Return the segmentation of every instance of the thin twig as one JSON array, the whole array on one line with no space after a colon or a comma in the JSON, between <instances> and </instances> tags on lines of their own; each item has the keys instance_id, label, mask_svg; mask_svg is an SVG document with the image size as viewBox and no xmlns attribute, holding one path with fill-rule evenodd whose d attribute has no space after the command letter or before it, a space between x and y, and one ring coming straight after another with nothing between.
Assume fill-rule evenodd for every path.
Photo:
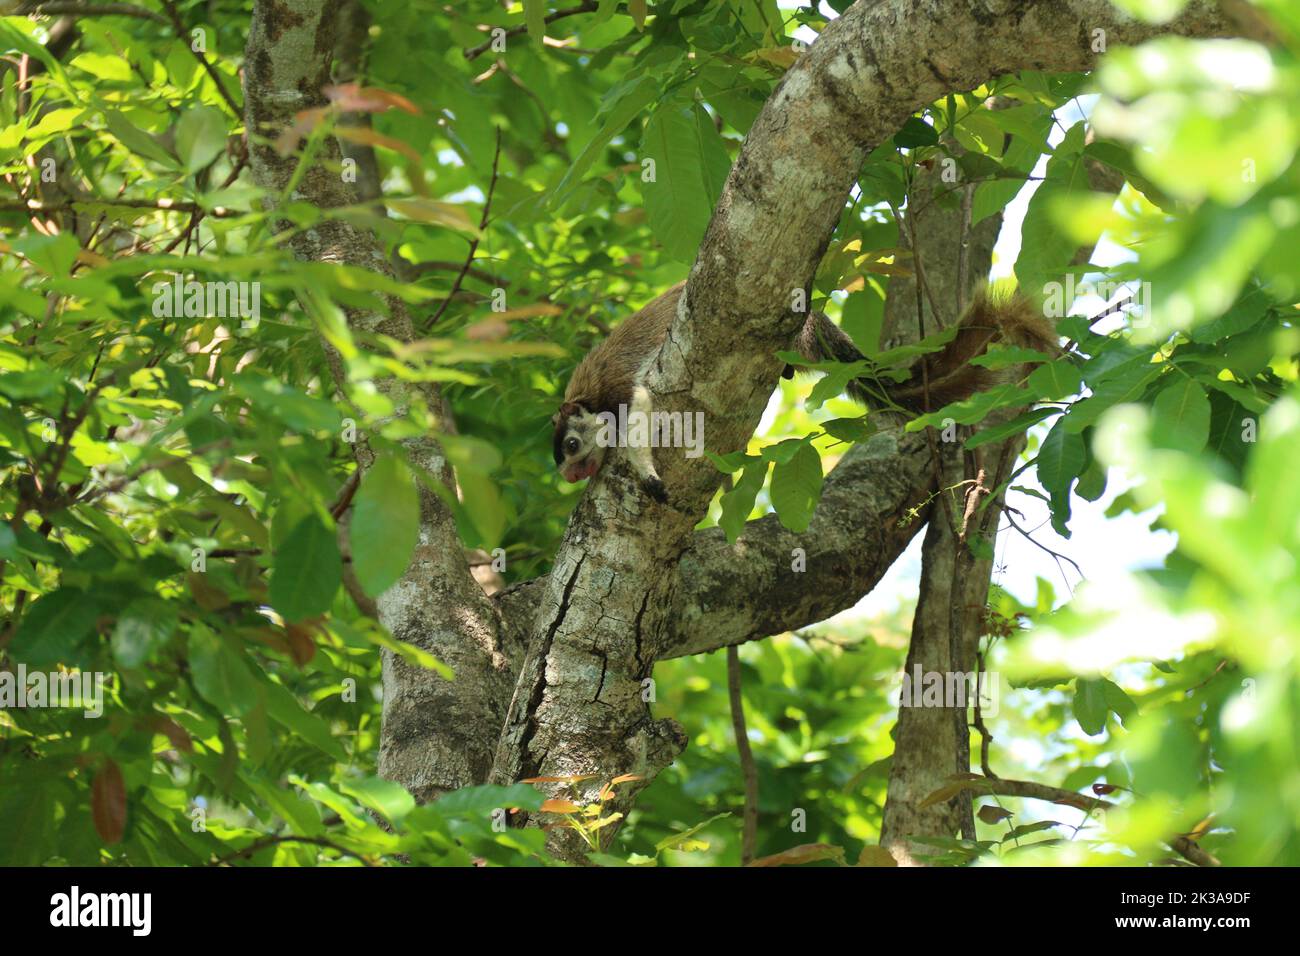
<instances>
[{"instance_id":1,"label":"thin twig","mask_svg":"<svg viewBox=\"0 0 1300 956\"><path fill-rule=\"evenodd\" d=\"M578 6L556 11L546 16L543 21L548 25L558 20L572 16L596 11L599 4L594 0L587 0ZM489 40L464 51L465 60L473 60L488 50L492 45L493 40ZM516 36L527 31L527 24L505 29L504 37Z\"/></svg>"},{"instance_id":2,"label":"thin twig","mask_svg":"<svg viewBox=\"0 0 1300 956\"><path fill-rule=\"evenodd\" d=\"M983 719L981 703L982 691L982 684L985 674L985 653L977 650L977 666L973 707L973 723L981 736L980 754L981 768L986 778L997 779L997 775L991 771L989 753L992 736Z\"/></svg>"},{"instance_id":3,"label":"thin twig","mask_svg":"<svg viewBox=\"0 0 1300 956\"><path fill-rule=\"evenodd\" d=\"M1204 850L1194 841L1185 835L1181 835L1168 843L1172 848L1186 859L1198 866L1205 867L1218 867L1222 864L1215 856Z\"/></svg>"},{"instance_id":4,"label":"thin twig","mask_svg":"<svg viewBox=\"0 0 1300 956\"><path fill-rule=\"evenodd\" d=\"M931 299L931 307L936 321L943 327L942 317L931 297L925 279L913 216L909 209L905 225L914 263L914 286L918 327L918 341L926 339L923 296ZM924 429L932 462L936 489L943 487L943 462L937 442L934 436L934 427ZM929 363L927 355L922 355L919 360L922 384L922 406L925 413L932 411L929 390ZM940 495L940 503L949 529L956 533L952 511L946 496ZM896 223L903 227L904 223L901 208L891 204ZM909 200L911 194L909 181Z\"/></svg>"},{"instance_id":5,"label":"thin twig","mask_svg":"<svg viewBox=\"0 0 1300 956\"><path fill-rule=\"evenodd\" d=\"M60 16L80 17L95 16L121 16L152 20L165 25L169 21L159 13L136 5L124 3L90 3L68 2L43 2L27 5L20 11L24 15Z\"/></svg>"},{"instance_id":6,"label":"thin twig","mask_svg":"<svg viewBox=\"0 0 1300 956\"><path fill-rule=\"evenodd\" d=\"M412 277L418 277L431 272L453 272L463 268L463 263L447 260L430 260L414 264L409 267ZM503 280L499 280L486 271L475 268L471 268L465 271L467 276L484 282L495 283L504 287L507 283Z\"/></svg>"},{"instance_id":7,"label":"thin twig","mask_svg":"<svg viewBox=\"0 0 1300 956\"><path fill-rule=\"evenodd\" d=\"M729 645L726 649L728 688L733 729L744 783L745 799L743 815L742 846L741 851L742 865L748 865L756 856L756 833L758 809L758 779L752 751L748 739L742 701L740 664L737 645Z\"/></svg>"},{"instance_id":8,"label":"thin twig","mask_svg":"<svg viewBox=\"0 0 1300 956\"><path fill-rule=\"evenodd\" d=\"M337 521L348 508L359 485L362 470L359 466L350 475L340 491L337 499L330 509L331 516Z\"/></svg>"},{"instance_id":9,"label":"thin twig","mask_svg":"<svg viewBox=\"0 0 1300 956\"><path fill-rule=\"evenodd\" d=\"M1115 805L1106 800L1032 781L973 776L953 783L960 783L963 789L969 789L978 794L1018 797L1043 800L1089 812L1098 809L1111 809Z\"/></svg>"},{"instance_id":10,"label":"thin twig","mask_svg":"<svg viewBox=\"0 0 1300 956\"><path fill-rule=\"evenodd\" d=\"M1010 514L1014 509L1004 506L1003 512L1011 526L1031 542L1048 554L1059 561L1064 560L1072 566L1081 579L1086 578L1078 564L1072 559L1055 551L1033 538L1031 534L1017 524Z\"/></svg>"},{"instance_id":11,"label":"thin twig","mask_svg":"<svg viewBox=\"0 0 1300 956\"><path fill-rule=\"evenodd\" d=\"M488 223L492 200L498 177L502 137L499 125L496 130L496 140L491 179L479 225L479 231L471 241L466 259L457 276L448 295L443 301L437 311L424 326L425 332L433 327L441 317L459 291L464 278L471 268L479 243Z\"/></svg>"},{"instance_id":12,"label":"thin twig","mask_svg":"<svg viewBox=\"0 0 1300 956\"><path fill-rule=\"evenodd\" d=\"M247 847L235 852L218 858L208 865L213 866L221 866L233 861L250 856L267 847L284 843L298 843L315 845L334 850L340 854L356 859L366 866L375 866L373 862L361 854L333 842L325 838L291 834L289 835L263 837L255 841Z\"/></svg>"},{"instance_id":13,"label":"thin twig","mask_svg":"<svg viewBox=\"0 0 1300 956\"><path fill-rule=\"evenodd\" d=\"M38 200L12 200L0 201L0 212L55 212L66 211L75 206L94 205L189 213L202 213L219 218L240 215L240 212L218 207L208 210L195 202L163 198L154 200L114 197L110 198L87 198L71 199L56 203L48 203Z\"/></svg>"},{"instance_id":14,"label":"thin twig","mask_svg":"<svg viewBox=\"0 0 1300 956\"><path fill-rule=\"evenodd\" d=\"M963 192L961 208L961 232L959 240L956 300L956 313L959 317L965 313L969 283L969 257L971 233L971 224L974 186L968 184Z\"/></svg>"}]
</instances>

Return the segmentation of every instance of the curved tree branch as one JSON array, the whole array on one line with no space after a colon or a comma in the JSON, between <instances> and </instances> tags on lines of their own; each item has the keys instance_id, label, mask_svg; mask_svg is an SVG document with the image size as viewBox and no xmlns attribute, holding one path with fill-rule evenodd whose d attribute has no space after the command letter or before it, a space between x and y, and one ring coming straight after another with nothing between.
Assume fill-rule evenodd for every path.
<instances>
[{"instance_id":1,"label":"curved tree branch","mask_svg":"<svg viewBox=\"0 0 1300 956\"><path fill-rule=\"evenodd\" d=\"M910 114L950 91L970 89L998 75L1022 69L1078 70L1094 62L1093 29L1106 30L1108 45L1137 42L1159 32L1223 33L1224 20L1204 2L1190 5L1181 18L1159 29L1127 19L1102 0L1032 0L958 7L935 0L886 0L857 4L829 26L786 75L759 115L728 178L680 302L677 318L646 379L656 410L705 415L707 446L723 454L743 446L758 422L783 364L773 354L788 343L803 317L790 309L795 291L807 290L866 154L900 127ZM652 665L668 644L675 577L665 573L681 559L721 477L707 460L664 454L658 461L673 506L657 506L643 496L624 466L605 467L576 508L550 576L495 759L492 778L501 782L534 776L595 775L598 781L633 770L650 780L684 746L684 734L670 722L652 720L641 690ZM551 846L563 855L580 859L583 847L567 831L556 830ZM635 796L631 786L619 792L624 804Z\"/></svg>"}]
</instances>

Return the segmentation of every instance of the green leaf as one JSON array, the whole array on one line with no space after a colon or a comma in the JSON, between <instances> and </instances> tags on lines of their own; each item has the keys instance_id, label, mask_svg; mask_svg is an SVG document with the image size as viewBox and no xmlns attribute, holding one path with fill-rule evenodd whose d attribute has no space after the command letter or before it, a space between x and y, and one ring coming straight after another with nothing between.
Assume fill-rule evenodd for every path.
<instances>
[{"instance_id":1,"label":"green leaf","mask_svg":"<svg viewBox=\"0 0 1300 956\"><path fill-rule=\"evenodd\" d=\"M724 455L720 455L714 452L706 450L705 455L722 474L731 475L741 470L750 458L745 451L741 450Z\"/></svg>"},{"instance_id":2,"label":"green leaf","mask_svg":"<svg viewBox=\"0 0 1300 956\"><path fill-rule=\"evenodd\" d=\"M1079 391L1082 385L1082 377L1078 369L1067 360L1062 359L1038 366L1028 377L1028 387L1044 400L1060 400L1075 394Z\"/></svg>"},{"instance_id":3,"label":"green leaf","mask_svg":"<svg viewBox=\"0 0 1300 956\"><path fill-rule=\"evenodd\" d=\"M1153 406L1154 417L1152 433L1153 443L1159 447L1169 448L1195 454L1205 448L1209 437L1211 406L1205 390L1194 379L1178 376L1176 380L1157 394Z\"/></svg>"},{"instance_id":4,"label":"green leaf","mask_svg":"<svg viewBox=\"0 0 1300 956\"><path fill-rule=\"evenodd\" d=\"M904 429L910 432L922 430L927 427L943 427L948 418L958 424L975 424L997 409L1005 407L1022 407L1031 403L1034 397L1029 390L1012 383L1006 383L982 392L978 392L966 399L951 403L936 411L918 417L908 422Z\"/></svg>"},{"instance_id":5,"label":"green leaf","mask_svg":"<svg viewBox=\"0 0 1300 956\"><path fill-rule=\"evenodd\" d=\"M1012 436L1026 431L1036 423L1054 415L1060 414L1060 408L1037 408L1024 413L1002 424L983 429L971 435L963 445L969 450L991 442L1001 441Z\"/></svg>"},{"instance_id":6,"label":"green leaf","mask_svg":"<svg viewBox=\"0 0 1300 956\"><path fill-rule=\"evenodd\" d=\"M190 634L188 662L195 686L204 699L227 715L242 716L254 708L261 697L261 689L241 655L231 648L224 639L203 625L196 625Z\"/></svg>"},{"instance_id":7,"label":"green leaf","mask_svg":"<svg viewBox=\"0 0 1300 956\"><path fill-rule=\"evenodd\" d=\"M691 838L696 834L718 820L731 816L730 812L718 814L686 830L675 833L655 844L655 848L657 852L676 847Z\"/></svg>"},{"instance_id":8,"label":"green leaf","mask_svg":"<svg viewBox=\"0 0 1300 956\"><path fill-rule=\"evenodd\" d=\"M1053 427L1045 438L1037 456L1037 470L1039 482L1044 489L1054 494L1061 492L1086 464L1086 449L1082 436L1067 431L1063 426L1064 419L1060 419Z\"/></svg>"},{"instance_id":9,"label":"green leaf","mask_svg":"<svg viewBox=\"0 0 1300 956\"><path fill-rule=\"evenodd\" d=\"M545 797L543 793L530 784L517 783L509 786L486 785L462 788L444 795L433 805L441 816L478 816L489 819L494 810L504 808L518 808L534 812L540 808Z\"/></svg>"},{"instance_id":10,"label":"green leaf","mask_svg":"<svg viewBox=\"0 0 1300 956\"><path fill-rule=\"evenodd\" d=\"M294 622L324 614L330 607L341 582L342 564L334 534L326 528L319 518L313 514L301 520L289 534L274 556L269 588L271 604L287 622Z\"/></svg>"},{"instance_id":11,"label":"green leaf","mask_svg":"<svg viewBox=\"0 0 1300 956\"><path fill-rule=\"evenodd\" d=\"M1044 353L1028 348L995 344L988 351L969 360L969 364L990 369L998 369L1020 364L1037 363L1051 361L1050 357Z\"/></svg>"},{"instance_id":12,"label":"green leaf","mask_svg":"<svg viewBox=\"0 0 1300 956\"><path fill-rule=\"evenodd\" d=\"M117 622L111 640L113 654L118 663L125 668L136 668L151 658L154 652L165 644L173 634L179 619L175 608L167 602L153 598L142 598L131 603L122 613Z\"/></svg>"},{"instance_id":13,"label":"green leaf","mask_svg":"<svg viewBox=\"0 0 1300 956\"><path fill-rule=\"evenodd\" d=\"M805 409L814 410L821 407L824 402L843 393L850 382L870 367L870 363L864 362L843 363L827 372L817 382L805 402Z\"/></svg>"},{"instance_id":14,"label":"green leaf","mask_svg":"<svg viewBox=\"0 0 1300 956\"><path fill-rule=\"evenodd\" d=\"M561 202L582 178L600 153L608 144L612 138L620 133L643 108L659 97L661 91L659 81L651 75L643 74L616 87L607 94L601 111L606 116L602 125L568 169L557 186L549 201L552 207Z\"/></svg>"},{"instance_id":15,"label":"green leaf","mask_svg":"<svg viewBox=\"0 0 1300 956\"><path fill-rule=\"evenodd\" d=\"M258 686L264 697L267 715L290 731L294 736L308 742L335 760L344 761L348 758L339 740L333 736L325 719L307 711L290 691L282 685L266 680Z\"/></svg>"},{"instance_id":16,"label":"green leaf","mask_svg":"<svg viewBox=\"0 0 1300 956\"><path fill-rule=\"evenodd\" d=\"M338 433L342 420L339 410L332 404L272 378L263 375L243 374L233 384L234 390L252 402L256 410L272 417L297 432L308 434L323 432Z\"/></svg>"},{"instance_id":17,"label":"green leaf","mask_svg":"<svg viewBox=\"0 0 1300 956\"><path fill-rule=\"evenodd\" d=\"M1048 279L1060 274L1068 267L1076 249L1076 241L1059 228L1052 213L1052 207L1059 202L1068 202L1089 189L1083 157L1085 123L1081 121L1072 126L1047 163L1045 179L1030 200L1022 225L1022 247L1014 269L1021 288L1039 288Z\"/></svg>"},{"instance_id":18,"label":"green leaf","mask_svg":"<svg viewBox=\"0 0 1300 956\"><path fill-rule=\"evenodd\" d=\"M13 531L8 524L0 524L0 560L8 560L17 558L19 554L17 539Z\"/></svg>"},{"instance_id":19,"label":"green leaf","mask_svg":"<svg viewBox=\"0 0 1300 956\"><path fill-rule=\"evenodd\" d=\"M1137 706L1125 691L1109 679L1101 678L1100 682L1102 686L1104 699L1109 710L1115 713L1122 724L1138 712Z\"/></svg>"},{"instance_id":20,"label":"green leaf","mask_svg":"<svg viewBox=\"0 0 1300 956\"><path fill-rule=\"evenodd\" d=\"M62 663L71 666L77 665L82 656L81 644L93 633L99 613L99 604L92 596L76 588L64 587L44 596L38 600L27 610L9 648L14 657L30 665L49 666Z\"/></svg>"},{"instance_id":21,"label":"green leaf","mask_svg":"<svg viewBox=\"0 0 1300 956\"><path fill-rule=\"evenodd\" d=\"M1066 429L1072 432L1079 433L1096 422L1103 413L1115 405L1136 400L1145 390L1149 383L1158 375L1160 370L1143 360L1126 368L1093 387L1091 396L1073 405L1069 413L1062 420Z\"/></svg>"},{"instance_id":22,"label":"green leaf","mask_svg":"<svg viewBox=\"0 0 1300 956\"><path fill-rule=\"evenodd\" d=\"M802 448L806 447L808 443L808 437L786 439L780 442L765 446L760 450L760 454L763 459L774 464L788 464Z\"/></svg>"},{"instance_id":23,"label":"green leaf","mask_svg":"<svg viewBox=\"0 0 1300 956\"><path fill-rule=\"evenodd\" d=\"M893 142L897 147L910 149L922 146L929 146L937 144L939 140L937 130L919 117L911 116L904 124L897 134L893 138Z\"/></svg>"},{"instance_id":24,"label":"green leaf","mask_svg":"<svg viewBox=\"0 0 1300 956\"><path fill-rule=\"evenodd\" d=\"M227 138L227 125L225 114L217 108L209 106L200 106L186 111L177 123L175 141L177 150L188 172L193 173L207 166L224 151Z\"/></svg>"},{"instance_id":25,"label":"green leaf","mask_svg":"<svg viewBox=\"0 0 1300 956\"><path fill-rule=\"evenodd\" d=\"M407 790L398 783L374 776L370 776L355 780L351 779L338 782L339 790L353 797L365 806L381 814L391 823L398 823L417 806L415 800Z\"/></svg>"},{"instance_id":26,"label":"green leaf","mask_svg":"<svg viewBox=\"0 0 1300 956\"><path fill-rule=\"evenodd\" d=\"M420 519L418 494L414 479L403 461L393 456L383 455L365 473L355 498L349 531L354 571L361 587L370 597L377 597L399 580L407 568L417 542Z\"/></svg>"},{"instance_id":27,"label":"green leaf","mask_svg":"<svg viewBox=\"0 0 1300 956\"><path fill-rule=\"evenodd\" d=\"M655 111L646 127L642 142L646 157L653 160L654 180L640 183L647 219L653 233L672 257L684 262L693 261L730 167L730 161L721 138L708 115L699 105L688 107L664 106Z\"/></svg>"},{"instance_id":28,"label":"green leaf","mask_svg":"<svg viewBox=\"0 0 1300 956\"><path fill-rule=\"evenodd\" d=\"M527 31L530 38L536 43L540 44L545 34L545 23L546 5L545 0L523 0L523 4Z\"/></svg>"},{"instance_id":29,"label":"green leaf","mask_svg":"<svg viewBox=\"0 0 1300 956\"><path fill-rule=\"evenodd\" d=\"M844 418L834 419L823 423L821 427L824 431L840 441L853 442L863 441L871 437L876 431L870 424L866 416L857 418Z\"/></svg>"},{"instance_id":30,"label":"green leaf","mask_svg":"<svg viewBox=\"0 0 1300 956\"><path fill-rule=\"evenodd\" d=\"M1079 678L1076 681L1075 695L1073 701L1073 714L1083 731L1092 736L1100 735L1105 728L1106 719L1109 712L1103 680Z\"/></svg>"},{"instance_id":31,"label":"green leaf","mask_svg":"<svg viewBox=\"0 0 1300 956\"><path fill-rule=\"evenodd\" d=\"M1074 488L1074 493L1084 500L1094 502L1100 499L1104 493L1107 485L1107 468L1094 458L1080 476Z\"/></svg>"},{"instance_id":32,"label":"green leaf","mask_svg":"<svg viewBox=\"0 0 1300 956\"><path fill-rule=\"evenodd\" d=\"M40 120L25 133L25 139L33 141L65 132L73 128L74 124L88 114L85 109L78 107L63 108L51 110L43 115Z\"/></svg>"},{"instance_id":33,"label":"green leaf","mask_svg":"<svg viewBox=\"0 0 1300 956\"><path fill-rule=\"evenodd\" d=\"M740 535L754 506L755 499L765 480L768 468L768 462L759 456L747 460L741 477L728 492L723 495L721 501L721 513L718 523L726 534L729 543L734 543Z\"/></svg>"},{"instance_id":34,"label":"green leaf","mask_svg":"<svg viewBox=\"0 0 1300 956\"><path fill-rule=\"evenodd\" d=\"M142 157L155 160L173 169L177 164L175 157L152 136L135 126L121 113L111 110L104 110L103 115L107 126L111 134L130 151Z\"/></svg>"},{"instance_id":35,"label":"green leaf","mask_svg":"<svg viewBox=\"0 0 1300 956\"><path fill-rule=\"evenodd\" d=\"M88 52L75 57L69 62L72 67L88 72L102 80L113 81L130 81L133 74L129 63L123 56Z\"/></svg>"},{"instance_id":36,"label":"green leaf","mask_svg":"<svg viewBox=\"0 0 1300 956\"><path fill-rule=\"evenodd\" d=\"M770 491L773 506L783 526L799 534L807 529L821 494L823 478L820 456L815 448L806 444L786 463L779 463L774 466Z\"/></svg>"},{"instance_id":37,"label":"green leaf","mask_svg":"<svg viewBox=\"0 0 1300 956\"><path fill-rule=\"evenodd\" d=\"M1193 341L1208 344L1247 331L1260 321L1268 312L1271 305L1271 300L1263 288L1258 286L1247 290L1233 306L1221 316L1197 326L1191 330L1190 335Z\"/></svg>"},{"instance_id":38,"label":"green leaf","mask_svg":"<svg viewBox=\"0 0 1300 956\"><path fill-rule=\"evenodd\" d=\"M55 818L60 806L50 795L54 787L35 785L30 780L0 789L0 864L8 867L44 865L54 854Z\"/></svg>"}]
</instances>

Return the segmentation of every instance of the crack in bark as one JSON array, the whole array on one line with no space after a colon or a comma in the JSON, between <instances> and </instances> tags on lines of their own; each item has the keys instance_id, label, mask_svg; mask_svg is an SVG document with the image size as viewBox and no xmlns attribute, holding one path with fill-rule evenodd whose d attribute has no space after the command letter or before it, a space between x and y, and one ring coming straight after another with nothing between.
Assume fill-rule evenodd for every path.
<instances>
[{"instance_id":1,"label":"crack in bark","mask_svg":"<svg viewBox=\"0 0 1300 956\"><path fill-rule=\"evenodd\" d=\"M597 647L593 647L593 651L600 656L602 664L600 677L599 678L596 693L591 702L594 703L603 703L600 699L600 695L603 689L605 677L608 669L608 655Z\"/></svg>"},{"instance_id":2,"label":"crack in bark","mask_svg":"<svg viewBox=\"0 0 1300 956\"><path fill-rule=\"evenodd\" d=\"M519 750L521 766L520 778L530 778L539 774L545 754L534 761L531 757L531 744L539 728L538 712L543 700L547 686L546 673L547 663L555 637L568 612L577 578L586 559L585 553L576 563L573 571L565 585L557 612L538 651L539 675L528 702L525 728L520 740Z\"/></svg>"},{"instance_id":3,"label":"crack in bark","mask_svg":"<svg viewBox=\"0 0 1300 956\"><path fill-rule=\"evenodd\" d=\"M647 674L647 664L644 659L643 654L642 631L642 623L649 601L650 594L647 590L643 598L641 606L636 616L634 626L635 654L638 665L638 676L644 678Z\"/></svg>"}]
</instances>

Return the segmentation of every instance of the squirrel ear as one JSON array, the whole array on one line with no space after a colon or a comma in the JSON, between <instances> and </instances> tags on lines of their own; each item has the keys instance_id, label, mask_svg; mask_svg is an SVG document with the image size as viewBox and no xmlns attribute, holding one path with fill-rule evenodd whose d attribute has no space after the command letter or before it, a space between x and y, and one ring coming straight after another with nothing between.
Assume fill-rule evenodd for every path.
<instances>
[{"instance_id":1,"label":"squirrel ear","mask_svg":"<svg viewBox=\"0 0 1300 956\"><path fill-rule=\"evenodd\" d=\"M572 402L565 402L561 407L557 415L557 419L561 417L568 417L579 413L583 410L578 403Z\"/></svg>"}]
</instances>

